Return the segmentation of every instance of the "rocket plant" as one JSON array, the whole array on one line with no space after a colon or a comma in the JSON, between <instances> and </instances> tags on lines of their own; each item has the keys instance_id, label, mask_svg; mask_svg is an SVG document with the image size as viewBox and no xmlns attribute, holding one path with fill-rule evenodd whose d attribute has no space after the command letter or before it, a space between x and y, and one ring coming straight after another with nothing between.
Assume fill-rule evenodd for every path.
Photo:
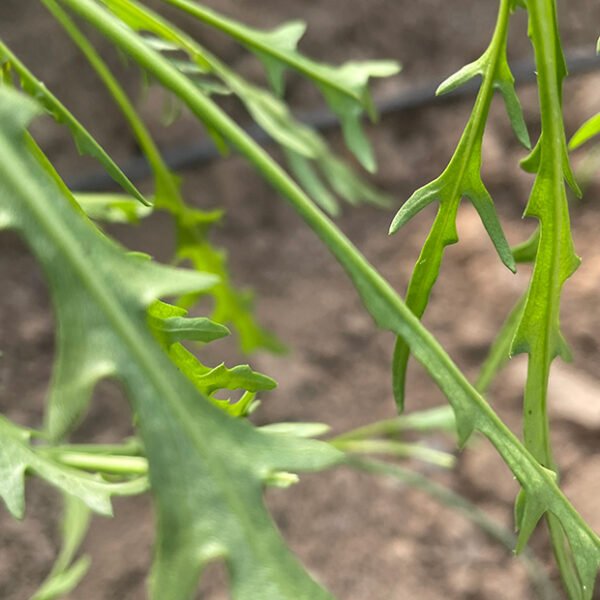
<instances>
[{"instance_id":1,"label":"rocket plant","mask_svg":"<svg viewBox=\"0 0 600 600\"><path fill-rule=\"evenodd\" d=\"M262 500L265 486L291 486L302 471L322 471L342 464L409 483L458 508L500 540L528 556L527 541L542 519L546 522L565 591L570 599L591 600L600 560L600 541L562 492L550 440L547 397L550 368L555 357L570 357L559 323L561 289L579 265L571 236L566 186L579 193L570 166L562 113L562 86L566 73L554 0L500 0L495 30L482 56L447 79L437 91L444 94L474 78L482 80L469 120L445 171L433 181L417 190L400 208L389 230L400 235L412 216L434 201L439 208L403 299L332 221L342 201L388 206L391 199L374 188L332 151L324 137L295 118L283 99L287 72L293 71L313 83L339 121L347 147L368 172L376 169L375 157L362 126L363 116L377 117L368 86L371 78L393 76L400 67L393 61L349 62L338 67L313 61L297 49L306 26L297 20L268 31L248 27L193 0L162 0L164 4L235 40L264 65L266 86L248 81L188 34L140 0L39 0L82 52L123 113L154 174L154 193L146 197L78 120L0 39L0 227L18 231L45 272L56 316L57 350L43 427L29 430L0 417L0 495L15 518L24 516L24 475L39 477L60 490L64 497L63 548L35 599L59 598L74 588L91 565L77 553L92 513L111 515L111 497L151 492L156 510L156 542L149 582L149 597L162 600L183 600L193 597L204 567L213 560L226 563L232 597L238 600L314 600L333 596L300 565L275 527ZM406 368L410 355L420 362L447 398L450 408L412 413L327 439L324 424L283 422L256 428L247 417L258 407L258 395L276 387L275 380L246 366L206 365L189 348L235 334L243 351L284 349L280 341L256 321L249 292L237 289L228 272L226 254L211 241L211 230L223 217L221 210L203 211L188 203L134 105L83 30L82 24L95 30L192 113L223 152L237 151L305 221L345 270L375 324L396 337L390 396L402 412L407 395ZM499 333L474 386L421 322L447 246L457 242L456 214L463 197L474 205L502 263L513 272L522 261L534 263L530 285ZM497 531L482 513L455 494L402 467L356 454L407 456L450 467L453 456L396 439L404 430L455 428L460 447L475 433L489 439L522 488L514 503L518 538ZM525 216L539 221L535 236L510 249L481 174L482 143L493 95L501 94L516 137L530 152L520 165L535 176ZM52 118L68 128L81 153L93 156L121 188L119 193L82 194L68 188L28 130L34 118ZM72 444L68 438L86 413L95 384L108 376L121 382L129 400L137 435L121 444ZM531 143L507 59L509 23L515 10L526 10L536 63L541 135ZM100 228L103 221L138 221L153 210L170 214L176 234L174 265L165 266L119 245ZM501 366L516 353L527 353L529 365L523 400L523 439L506 426L483 396ZM281 147L283 167L221 107L225 94L237 97L254 121ZM573 149L599 132L599 116L591 118L570 141ZM187 311L202 295L212 298L212 312L204 317L189 317ZM237 400L222 399L236 392Z\"/></svg>"}]
</instances>

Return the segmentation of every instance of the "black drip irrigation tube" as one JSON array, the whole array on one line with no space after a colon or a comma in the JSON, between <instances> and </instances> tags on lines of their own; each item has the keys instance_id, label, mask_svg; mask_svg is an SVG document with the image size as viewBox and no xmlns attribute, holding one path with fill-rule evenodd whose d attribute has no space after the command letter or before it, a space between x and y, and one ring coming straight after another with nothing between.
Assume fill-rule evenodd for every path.
<instances>
[{"instance_id":1,"label":"black drip irrigation tube","mask_svg":"<svg viewBox=\"0 0 600 600\"><path fill-rule=\"evenodd\" d=\"M374 102L378 113L382 117L404 111L418 109L433 105L439 105L474 96L479 88L479 80L472 80L450 93L442 96L434 95L439 83L437 80L399 91L396 95ZM168 148L163 153L164 162L173 170L177 171L208 163L220 156L219 151L209 137L200 142ZM117 186L107 172L99 171L74 178L67 182L71 189L83 192L91 192L106 191ZM325 107L295 115L299 121L321 132L326 132L339 127L339 119ZM570 75L580 75L600 69L600 57L587 52L575 51L567 53L567 64ZM129 159L121 166L123 171L132 182L139 181L151 175L151 170L145 156L137 156ZM511 66L516 86L536 82L535 64L531 59L517 61ZM272 142L271 137L256 124L251 124L243 130L258 143L265 144Z\"/></svg>"}]
</instances>

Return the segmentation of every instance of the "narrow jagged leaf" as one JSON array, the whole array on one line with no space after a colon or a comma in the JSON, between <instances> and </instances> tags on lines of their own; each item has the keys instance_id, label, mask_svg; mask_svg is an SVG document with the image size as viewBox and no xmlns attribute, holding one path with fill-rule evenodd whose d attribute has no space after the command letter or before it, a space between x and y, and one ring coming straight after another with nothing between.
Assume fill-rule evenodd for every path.
<instances>
[{"instance_id":1,"label":"narrow jagged leaf","mask_svg":"<svg viewBox=\"0 0 600 600\"><path fill-rule=\"evenodd\" d=\"M392 198L389 194L375 187L357 174L355 170L338 158L326 147L323 153L316 162L323 176L338 196L354 206L364 202L376 206L386 208L392 206Z\"/></svg>"},{"instance_id":2,"label":"narrow jagged leaf","mask_svg":"<svg viewBox=\"0 0 600 600\"><path fill-rule=\"evenodd\" d=\"M581 261L575 253L570 229L567 199L562 181L563 177L562 172L556 173L554 166L542 157L539 171L524 215L534 217L540 221L540 237L534 271L528 294L527 303L513 343L512 354L523 352L540 352L549 361L563 353L564 345L560 331L558 305L562 286L578 267ZM555 219L556 214L547 198L553 198L558 208L559 221ZM540 336L540 322L545 324L543 337Z\"/></svg>"},{"instance_id":3,"label":"narrow jagged leaf","mask_svg":"<svg viewBox=\"0 0 600 600\"><path fill-rule=\"evenodd\" d=\"M101 514L112 515L112 509L110 499L111 495L127 495L139 492L142 487L136 482L129 484L109 484L94 476L66 467L35 451L29 440L30 435L28 431L13 424L0 415L0 496L4 501L9 511L17 518L21 519L25 513L24 480L26 473L33 473L64 492L78 498L91 509ZM0 209L3 202L0 195ZM4 97L0 91L0 98Z\"/></svg>"},{"instance_id":4,"label":"narrow jagged leaf","mask_svg":"<svg viewBox=\"0 0 600 600\"><path fill-rule=\"evenodd\" d=\"M232 596L237 600L325 599L331 596L311 579L288 550L265 510L262 496L263 482L276 472L324 469L340 460L340 454L323 442L261 433L244 421L233 419L219 411L180 374L153 337L146 321L146 308L160 296L177 294L213 284L213 277L162 267L127 255L74 210L48 175L28 153L23 142L26 124L39 109L21 95L8 90L0 90L0 155L0 224L20 231L46 274L51 289L58 327L58 356L49 403L49 431L57 437L79 417L95 382L107 373L121 380L132 405L147 456L158 522L158 535L151 590L152 599L181 600L192 597L203 565L218 556L226 560L231 574ZM17 483L24 469L11 457L10 477L1 477L12 508L18 513L20 509ZM84 493L89 488L95 491L98 484L87 478L83 495L96 508L107 511L107 503ZM49 477L62 487L64 480L51 470ZM19 453L20 436L12 443ZM85 4L93 10L101 10L92 2ZM74 480L66 491L74 494Z\"/></svg>"},{"instance_id":5,"label":"narrow jagged leaf","mask_svg":"<svg viewBox=\"0 0 600 600\"><path fill-rule=\"evenodd\" d=\"M376 163L374 154L371 145L362 128L361 119L363 108L353 100L335 90L322 86L321 91L327 103L333 112L337 115L341 122L343 136L347 146L366 170L372 173L376 170Z\"/></svg>"},{"instance_id":6,"label":"narrow jagged leaf","mask_svg":"<svg viewBox=\"0 0 600 600\"><path fill-rule=\"evenodd\" d=\"M89 155L98 160L108 173L123 189L142 203L146 205L150 204L95 139L61 102L47 88L42 82L38 80L0 39L0 64L8 63L20 79L22 90L37 101L41 103L50 115L59 123L65 124L70 131L80 153Z\"/></svg>"},{"instance_id":7,"label":"narrow jagged leaf","mask_svg":"<svg viewBox=\"0 0 600 600\"><path fill-rule=\"evenodd\" d=\"M470 190L466 190L465 194L469 199L477 211L484 226L502 262L508 269L514 273L516 272L516 264L510 247L507 241L503 231L491 197L485 187L482 184Z\"/></svg>"},{"instance_id":8,"label":"narrow jagged leaf","mask_svg":"<svg viewBox=\"0 0 600 600\"><path fill-rule=\"evenodd\" d=\"M527 352L529 361L523 406L523 434L525 446L539 463L554 476L555 467L548 430L547 395L551 365L557 354L568 360L570 355L566 342L561 334L559 321L562 287L581 262L574 252L565 184L569 185L576 194L580 193L569 163L562 113L562 88L567 69L559 34L555 2L528 1L529 33L534 50L541 110L541 134L533 153L525 162L525 168L537 172L525 213L539 221L539 239L533 272L522 316L513 341L512 353ZM522 491L520 514L522 529L519 546L524 545L540 517L546 512L553 548L568 596L591 600L593 592L593 584L600 562L597 550L588 538L581 539L581 532L565 524L551 507L542 486L536 485Z\"/></svg>"},{"instance_id":9,"label":"narrow jagged leaf","mask_svg":"<svg viewBox=\"0 0 600 600\"><path fill-rule=\"evenodd\" d=\"M169 52L175 40L179 49L189 54L191 60L199 61L203 69L207 65L216 76L235 93L270 136L280 144L286 153L299 150L300 154L292 165L292 169L297 168L301 184L312 191L323 204L333 211L332 199L330 191L315 187L317 182L300 163L300 155L308 156L337 195L351 204L365 202L380 206L389 206L390 200L388 195L376 189L334 155L326 140L316 132L296 120L279 98L269 95L267 91L246 81L186 34L146 7L131 0L103 0L110 9L136 31L149 31L167 41ZM383 75L388 67L383 60L383 64L371 63L370 68L374 75L378 72ZM205 126L210 134L215 136L221 146L226 146L221 135L205 121Z\"/></svg>"},{"instance_id":10,"label":"narrow jagged leaf","mask_svg":"<svg viewBox=\"0 0 600 600\"><path fill-rule=\"evenodd\" d=\"M458 208L458 202L440 201L439 209L427 238L423 246L407 288L406 303L410 310L419 318L424 314L428 303L431 291L438 277L445 247L458 242L458 234L456 228L456 212ZM404 403L407 367L410 354L409 344L399 336L396 341L392 361L392 387L398 411L402 412L404 408ZM468 425L465 430L469 429Z\"/></svg>"},{"instance_id":11,"label":"narrow jagged leaf","mask_svg":"<svg viewBox=\"0 0 600 600\"><path fill-rule=\"evenodd\" d=\"M413 216L434 200L441 200L438 212L418 259L409 284L406 297L407 304L418 318L422 316L426 309L432 289L438 277L444 249L458 241L456 226L456 214L462 195L468 197L476 209L502 261L511 271L515 272L515 264L513 256L498 219L492 200L480 179L478 159L473 165L469 160L468 169L460 177L456 171L459 167L461 154L458 150L449 166L439 178L415 192L396 215L389 230L393 234ZM399 338L395 345L392 368L393 376L392 382L394 394L399 410L403 410L407 367L410 353L407 344ZM458 189L462 189L462 193L457 195Z\"/></svg>"},{"instance_id":12,"label":"narrow jagged leaf","mask_svg":"<svg viewBox=\"0 0 600 600\"><path fill-rule=\"evenodd\" d=\"M275 140L283 146L308 158L316 159L315 144L315 133L308 127L295 120L286 105L280 100L268 92L246 82L234 73L228 70L225 76L227 84L234 93L243 100L246 107L255 121L259 125Z\"/></svg>"},{"instance_id":13,"label":"narrow jagged leaf","mask_svg":"<svg viewBox=\"0 0 600 600\"><path fill-rule=\"evenodd\" d=\"M337 68L319 63L307 58L296 50L297 43L304 32L303 24L296 22L285 24L278 30L266 32L251 28L206 7L189 0L166 0L167 2L232 37L256 53L266 67L269 79L278 95L283 95L283 75L286 68L290 68L311 79L320 90L332 111L340 118L345 139L349 148L368 171L373 171L375 167L374 155L360 124L361 113L366 112L371 118L375 118L375 111L368 87L369 80L374 77L389 77L399 72L400 66L396 61L351 61Z\"/></svg>"},{"instance_id":14,"label":"narrow jagged leaf","mask_svg":"<svg viewBox=\"0 0 600 600\"><path fill-rule=\"evenodd\" d=\"M527 126L525 121L521 104L519 99L516 93L514 77L512 73L505 59L501 64L497 78L495 82L495 87L499 90L503 97L507 113L513 130L519 142L527 149L531 149L531 142Z\"/></svg>"},{"instance_id":15,"label":"narrow jagged leaf","mask_svg":"<svg viewBox=\"0 0 600 600\"><path fill-rule=\"evenodd\" d=\"M507 99L507 108L517 136L523 142L529 143L519 103L514 94L514 81L506 60L506 43L508 32L508 20L513 7L504 1L500 5L494 34L488 48L478 60L464 67L440 86L438 93L449 92L476 76L481 74L482 80L472 112L454 153L446 168L438 178L417 190L395 216L390 227L390 233L394 233L425 206L436 199L440 202L438 212L430 233L420 254L409 283L406 299L407 304L417 317L422 318L428 304L432 289L438 277L443 255L447 246L458 241L455 224L458 207L463 197L468 197L475 207L501 260L511 271L515 272L515 263L498 218L491 198L481 178L482 150L483 137L495 88L499 86ZM406 341L397 338L392 363L392 387L398 410L402 412L405 402L406 373L410 354Z\"/></svg>"},{"instance_id":16,"label":"narrow jagged leaf","mask_svg":"<svg viewBox=\"0 0 600 600\"><path fill-rule=\"evenodd\" d=\"M206 395L210 395L219 390L234 390L241 389L251 392L274 390L277 385L273 379L263 374L254 371L247 365L240 365L229 368L222 364L212 368L204 365L188 350L180 344L175 344L169 349L169 353L174 363L194 384L200 392Z\"/></svg>"},{"instance_id":17,"label":"narrow jagged leaf","mask_svg":"<svg viewBox=\"0 0 600 600\"><path fill-rule=\"evenodd\" d=\"M167 345L183 341L194 341L207 343L230 335L230 331L224 326L209 319L204 317L192 318L174 317L162 320L160 324L152 325L165 337Z\"/></svg>"},{"instance_id":18,"label":"narrow jagged leaf","mask_svg":"<svg viewBox=\"0 0 600 600\"><path fill-rule=\"evenodd\" d=\"M251 392L255 392L275 389L277 385L273 379L267 376L252 370L249 365L238 365L228 369L224 364L220 364L195 380L208 396L216 391L225 389L232 390L242 389Z\"/></svg>"}]
</instances>

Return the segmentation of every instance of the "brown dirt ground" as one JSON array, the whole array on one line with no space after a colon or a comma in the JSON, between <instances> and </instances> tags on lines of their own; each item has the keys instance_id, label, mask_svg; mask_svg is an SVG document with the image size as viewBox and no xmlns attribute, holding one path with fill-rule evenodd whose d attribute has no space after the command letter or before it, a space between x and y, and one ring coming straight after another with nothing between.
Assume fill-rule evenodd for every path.
<instances>
[{"instance_id":1,"label":"brown dirt ground","mask_svg":"<svg viewBox=\"0 0 600 600\"><path fill-rule=\"evenodd\" d=\"M218 239L228 250L236 281L257 290L259 315L293 350L285 359L259 354L251 363L280 381L279 389L265 398L259 420L320 420L339 431L394 414L388 375L392 338L378 331L361 307L343 272L300 220L238 157L186 172L187 196L201 206L224 205L229 215ZM268 502L286 538L312 572L343 600L432 599L526 599L534 596L522 564L466 520L414 490L342 470L303 478L295 489L268 493ZM311 55L334 62L352 58L394 57L404 62L405 72L396 82L379 85L379 93L446 75L481 52L491 29L496 3L477 1L307 0L300 2L277 0L222 0L212 5L256 25L270 25L299 16L310 23L304 47ZM465 204L459 215L460 243L449 251L425 321L468 375L474 376L500 322L528 280L526 268L513 277L500 266L474 211ZM53 325L44 282L27 251L13 235L0 235L0 280L4 282L0 299L0 411L19 422L39 426L53 352ZM80 58L35 1L3 0L0 7L0 34L106 144L120 159L136 150L119 117ZM370 131L381 162L377 181L401 203L411 191L441 172L468 116L470 101L390 116ZM143 598L152 545L152 509L148 498L116 502L116 518L95 521L83 549L93 557L93 567L72 598L95 600L135 600ZM588 385L597 386L600 330L598 224L600 187L597 181L588 190L589 201L572 203L572 215L577 249L585 261L565 289L563 325L576 359L567 376L588 375ZM0 599L26 599L45 575L57 550L57 497L43 486L33 483L28 490L28 517L19 524L0 511ZM426 211L394 239L385 236L392 212L363 208L346 210L339 225L390 281L402 291L434 213ZM558 413L553 423L557 458L567 493L595 529L600 531L600 475L598 425ZM494 105L485 145L484 178L496 200L510 242L521 241L534 226L520 218L532 179L515 166L522 153L513 138L500 105ZM450 476L433 473L510 527L516 486L491 447L478 440L459 456L457 469ZM96 392L94 406L78 437L89 440L117 440L129 432L127 407L114 385L102 384ZM566 46L592 46L598 34L600 5L590 0L560 2ZM115 234L129 246L167 260L172 244L169 223L155 216L136 230L113 229ZM600 76L591 75L568 82L564 97L569 131L598 108ZM515 431L519 431L520 376L510 368L498 379L491 396L497 409ZM37 129L40 139L67 176L94 166L77 160L62 131L46 123ZM411 365L408 409L437 405L443 400L420 366ZM232 64L253 75L258 68L234 45L197 27L195 31ZM167 132L154 126L164 144L191 141L189 122L184 119ZM200 596L212 600L225 598L220 570L212 568ZM289 96L295 105L317 104L318 98L304 83L293 80ZM516 15L513 55L521 58L529 53L523 15ZM534 90L525 87L521 93L531 130L537 130ZM209 358L238 360L232 344L222 343ZM144 112L155 124L158 98L152 94ZM533 542L544 561L550 552L541 534ZM133 94L139 88L137 78L129 76L128 87ZM451 440L436 438L428 441L451 449ZM125 67L113 55L112 63L121 74ZM331 141L341 150L339 135Z\"/></svg>"}]
</instances>

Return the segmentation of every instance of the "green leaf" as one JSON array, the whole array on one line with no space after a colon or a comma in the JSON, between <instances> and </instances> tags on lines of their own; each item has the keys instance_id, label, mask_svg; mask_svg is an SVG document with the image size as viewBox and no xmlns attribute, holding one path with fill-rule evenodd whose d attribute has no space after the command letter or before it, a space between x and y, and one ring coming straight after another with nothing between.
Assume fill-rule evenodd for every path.
<instances>
[{"instance_id":1,"label":"green leaf","mask_svg":"<svg viewBox=\"0 0 600 600\"><path fill-rule=\"evenodd\" d=\"M232 390L242 389L250 392L254 392L274 389L277 384L272 378L252 370L249 365L238 365L228 369L224 364L220 364L201 376L197 378L196 382L200 387L204 389L206 394L209 395L216 391L225 389Z\"/></svg>"},{"instance_id":2,"label":"green leaf","mask_svg":"<svg viewBox=\"0 0 600 600\"><path fill-rule=\"evenodd\" d=\"M189 318L173 317L161 321L160 324L154 325L155 329L159 331L165 336L167 344L171 344L187 340L207 343L230 335L230 331L226 327L207 318L202 317L196 318Z\"/></svg>"},{"instance_id":3,"label":"green leaf","mask_svg":"<svg viewBox=\"0 0 600 600\"><path fill-rule=\"evenodd\" d=\"M139 31L151 31L166 43L168 52L174 47L185 52L204 69L215 74L244 104L249 112L270 137L280 144L289 160L290 167L300 182L330 214L337 215L338 207L332 194L322 183L320 175L339 197L352 204L365 202L380 206L389 206L390 198L365 181L334 155L324 138L315 131L296 120L283 102L265 90L246 81L186 34L146 7L129 0L105 0L105 4L131 27ZM221 146L226 146L221 136L208 124L204 123L209 133L216 136ZM384 72L381 65L374 63L369 67L375 72ZM314 167L310 166L303 157L311 160ZM144 39L149 39L146 33Z\"/></svg>"},{"instance_id":4,"label":"green leaf","mask_svg":"<svg viewBox=\"0 0 600 600\"><path fill-rule=\"evenodd\" d=\"M230 89L241 99L255 122L267 132L270 136L284 147L303 156L313 159L317 158L317 152L320 146L320 141L316 133L307 126L302 124L294 119L290 111L282 101L266 91L245 81L231 70L222 68L221 75Z\"/></svg>"},{"instance_id":5,"label":"green leaf","mask_svg":"<svg viewBox=\"0 0 600 600\"><path fill-rule=\"evenodd\" d=\"M203 565L221 557L230 567L233 597L240 600L268 599L329 598L292 557L270 519L262 499L263 482L279 471L320 470L338 462L340 455L325 443L259 432L242 420L232 419L217 409L182 376L153 338L146 321L146 308L160 296L176 294L212 285L214 277L159 266L127 255L72 208L50 177L26 151L23 129L38 109L21 95L4 89L0 93L0 118L4 125L0 132L0 225L20 231L45 272L52 294L58 327L58 356L51 389L48 424L50 432L56 437L75 422L87 404L94 383L108 374L121 380L131 402L147 456L158 521L158 536L150 597L171 600L192 597ZM17 513L20 509L18 480L32 456L27 452L20 461L9 455L10 474L2 477L8 502ZM86 476L82 494L97 508L107 510L108 504L85 492L101 485ZM5 435L18 458L24 451L19 448L20 437ZM77 7L98 11L96 3L77 1ZM52 469L47 476L61 486L66 485ZM68 482L68 491L73 494L75 482Z\"/></svg>"},{"instance_id":6,"label":"green leaf","mask_svg":"<svg viewBox=\"0 0 600 600\"><path fill-rule=\"evenodd\" d=\"M187 311L183 309L160 302L156 302L149 309L149 319L150 325L161 342L167 347L182 341L194 341L207 343L229 336L230 332L225 326L203 317L193 318L186 318Z\"/></svg>"},{"instance_id":7,"label":"green leaf","mask_svg":"<svg viewBox=\"0 0 600 600\"><path fill-rule=\"evenodd\" d=\"M516 263L525 263L534 262L537 254L537 250L539 245L540 233L539 226L530 237L530 238L523 242L514 246L511 250Z\"/></svg>"},{"instance_id":8,"label":"green leaf","mask_svg":"<svg viewBox=\"0 0 600 600\"><path fill-rule=\"evenodd\" d=\"M519 142L527 149L531 148L531 141L523 113L521 104L515 89L515 81L507 62L505 60L500 64L498 77L495 82L495 86L501 93L512 128Z\"/></svg>"},{"instance_id":9,"label":"green leaf","mask_svg":"<svg viewBox=\"0 0 600 600\"><path fill-rule=\"evenodd\" d=\"M52 574L52 578L45 582L41 588L32 596L31 600L53 600L61 598L73 591L85 576L91 565L91 560L88 556L84 556L62 571L58 572Z\"/></svg>"},{"instance_id":10,"label":"green leaf","mask_svg":"<svg viewBox=\"0 0 600 600\"><path fill-rule=\"evenodd\" d=\"M569 361L570 353L560 330L559 316L562 287L581 262L574 252L565 184L569 185L576 194L580 194L569 163L562 111L562 86L567 70L560 39L555 3L538 0L528 0L527 5L529 16L529 33L535 53L542 130L536 147L523 166L537 174L524 215L536 218L539 223L539 236L533 272L524 307L512 345L511 353L528 352L529 358L523 410L523 430L524 444L540 464L555 477L547 410L547 394L551 365L557 354ZM587 540L580 540L580 534L563 523L557 514L549 514L547 519L554 553L568 596L591 600L595 581L600 559ZM545 512L553 513L541 489L524 489L516 506L521 528L519 547L525 544L538 521Z\"/></svg>"},{"instance_id":11,"label":"green leaf","mask_svg":"<svg viewBox=\"0 0 600 600\"><path fill-rule=\"evenodd\" d=\"M281 51L288 52L292 52L296 51L298 43L303 36L306 30L306 23L302 21L297 20L285 23L270 31L262 32L262 37L267 47ZM268 52L264 52L260 50L255 50L256 54L263 64L265 68L270 85L278 96L283 97L285 89L285 78L286 64L274 57Z\"/></svg>"},{"instance_id":12,"label":"green leaf","mask_svg":"<svg viewBox=\"0 0 600 600\"><path fill-rule=\"evenodd\" d=\"M349 148L368 171L375 170L375 160L370 146L362 130L360 119L364 111L372 118L376 117L368 86L371 77L389 77L399 72L400 66L396 61L351 61L337 68L319 63L307 58L296 50L298 42L305 30L304 24L297 21L287 23L272 31L262 31L251 28L206 7L189 0L165 0L170 4L184 11L205 23L225 33L246 46L258 56L266 67L268 78L278 96L282 96L284 85L284 73L286 68L291 68L314 82L320 90L331 109L340 119L345 139Z\"/></svg>"},{"instance_id":13,"label":"green leaf","mask_svg":"<svg viewBox=\"0 0 600 600\"><path fill-rule=\"evenodd\" d=\"M59 123L65 124L69 129L80 153L89 155L98 160L108 173L123 189L142 203L146 205L150 204L87 130L51 92L25 66L0 39L0 65L8 63L20 79L22 90L37 101L41 103L49 114Z\"/></svg>"},{"instance_id":14,"label":"green leaf","mask_svg":"<svg viewBox=\"0 0 600 600\"><path fill-rule=\"evenodd\" d=\"M437 94L447 93L477 76L481 75L482 81L471 115L449 164L438 178L417 190L401 208L392 221L389 232L394 234L416 214L436 199L440 204L436 218L415 266L409 284L406 297L407 306L420 318L426 310L433 287L438 277L443 255L447 246L458 242L455 222L458 207L463 197L468 197L476 209L500 258L507 268L514 272L516 265L497 216L492 199L481 178L482 146L483 137L495 88L499 88L505 99L510 120L517 136L524 145L529 146L529 139L518 100L514 91L514 81L506 60L506 44L508 32L508 21L512 8L508 2L501 2L493 38L484 54L476 61L465 66L439 86ZM410 352L405 340L397 338L392 365L392 386L398 410L403 411L405 402L406 374ZM464 432L465 437L469 432L468 427Z\"/></svg>"},{"instance_id":15,"label":"green leaf","mask_svg":"<svg viewBox=\"0 0 600 600\"><path fill-rule=\"evenodd\" d=\"M242 389L249 392L267 391L274 389L277 385L273 379L263 374L254 371L247 365L239 365L228 369L223 363L213 368L204 365L188 350L180 344L175 344L169 348L169 354L174 363L194 384L201 393L209 396L219 390L237 390Z\"/></svg>"},{"instance_id":16,"label":"green leaf","mask_svg":"<svg viewBox=\"0 0 600 600\"><path fill-rule=\"evenodd\" d=\"M140 482L134 482L123 484L109 484L96 477L63 466L36 452L29 442L30 434L27 430L16 426L0 415L0 496L4 501L9 511L17 518L21 519L25 513L24 483L25 473L33 473L64 492L81 500L91 509L101 514L112 515L110 499L111 495L127 495L140 492ZM4 93L0 92L3 104L5 98ZM1 105L0 113L3 113Z\"/></svg>"},{"instance_id":17,"label":"green leaf","mask_svg":"<svg viewBox=\"0 0 600 600\"><path fill-rule=\"evenodd\" d=\"M288 164L292 172L298 181L306 191L322 209L332 216L337 216L340 212L338 204L335 197L324 183L311 162L299 154L288 149L285 153Z\"/></svg>"},{"instance_id":18,"label":"green leaf","mask_svg":"<svg viewBox=\"0 0 600 600\"><path fill-rule=\"evenodd\" d=\"M64 514L62 524L62 547L51 571L43 583L30 600L55 600L73 591L87 572L91 563L91 559L87 555L75 560L76 553L88 529L90 518L89 509L80 501L71 496L64 494Z\"/></svg>"}]
</instances>

